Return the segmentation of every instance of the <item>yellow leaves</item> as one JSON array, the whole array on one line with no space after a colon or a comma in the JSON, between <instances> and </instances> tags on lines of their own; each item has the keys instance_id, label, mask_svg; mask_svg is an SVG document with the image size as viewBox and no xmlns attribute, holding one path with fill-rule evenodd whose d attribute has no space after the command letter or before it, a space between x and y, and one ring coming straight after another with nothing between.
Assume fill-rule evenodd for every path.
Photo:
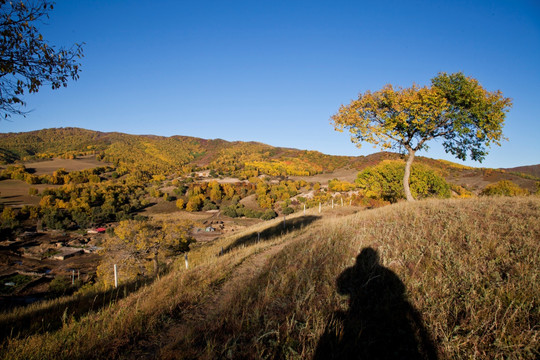
<instances>
[{"instance_id":1,"label":"yellow leaves","mask_svg":"<svg viewBox=\"0 0 540 360\"><path fill-rule=\"evenodd\" d=\"M246 170L257 170L261 173L267 174L273 176L287 175L304 176L314 175L323 171L322 166L314 164L304 160L295 158L287 158L283 160L259 161L254 161L246 162L245 165Z\"/></svg>"},{"instance_id":2,"label":"yellow leaves","mask_svg":"<svg viewBox=\"0 0 540 360\"><path fill-rule=\"evenodd\" d=\"M346 106L342 105L337 113L331 118L337 130L348 129L352 135L351 140L359 145L362 142L369 142L386 150L400 144L410 143L413 139L427 137L445 121L444 114L448 109L449 105L443 95L437 88L421 87L414 85L410 88L395 88L389 84L378 91L372 93L368 91Z\"/></svg>"},{"instance_id":3,"label":"yellow leaves","mask_svg":"<svg viewBox=\"0 0 540 360\"><path fill-rule=\"evenodd\" d=\"M42 197L39 204L41 208L43 208L53 206L55 205L55 201L51 195L47 195Z\"/></svg>"}]
</instances>

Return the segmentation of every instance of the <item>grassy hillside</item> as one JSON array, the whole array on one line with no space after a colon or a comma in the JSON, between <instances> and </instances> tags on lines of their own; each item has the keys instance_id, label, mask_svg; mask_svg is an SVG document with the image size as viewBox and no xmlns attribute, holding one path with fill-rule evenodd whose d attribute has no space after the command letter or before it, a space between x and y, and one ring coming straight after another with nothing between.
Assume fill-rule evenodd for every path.
<instances>
[{"instance_id":1,"label":"grassy hillside","mask_svg":"<svg viewBox=\"0 0 540 360\"><path fill-rule=\"evenodd\" d=\"M2 344L1 357L12 359L68 358L287 358L316 359L343 358L352 353L367 358L396 358L395 350L402 356L431 359L470 358L530 359L539 357L540 324L540 199L536 197L518 198L487 198L463 200L437 200L403 203L349 215L354 208L341 207L289 218L285 229L281 220L266 222L245 232L197 247L190 254L188 271L182 258L167 275L138 290L123 290L104 303L96 293L97 305L74 315L76 301L41 303L0 318L2 328L13 324L13 318L31 312L34 326L20 324ZM49 323L49 318L57 318L55 327L36 326ZM257 232L261 233L261 242L257 242Z\"/></svg>"}]
</instances>

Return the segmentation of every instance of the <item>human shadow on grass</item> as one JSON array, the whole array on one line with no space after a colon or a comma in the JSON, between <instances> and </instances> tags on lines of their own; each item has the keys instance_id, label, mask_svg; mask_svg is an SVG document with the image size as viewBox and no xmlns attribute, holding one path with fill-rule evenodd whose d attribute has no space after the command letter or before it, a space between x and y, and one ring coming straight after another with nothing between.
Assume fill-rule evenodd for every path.
<instances>
[{"instance_id":1,"label":"human shadow on grass","mask_svg":"<svg viewBox=\"0 0 540 360\"><path fill-rule=\"evenodd\" d=\"M55 331L61 328L66 321L68 322L72 319L77 320L90 312L99 310L127 296L153 281L153 278L148 278L119 285L118 288L112 288L108 290L97 292L93 292L76 296L65 302L53 302L48 306L24 313L20 316L14 317L0 316L0 343L1 345L7 337L17 337L21 338L36 334Z\"/></svg>"},{"instance_id":2,"label":"human shadow on grass","mask_svg":"<svg viewBox=\"0 0 540 360\"><path fill-rule=\"evenodd\" d=\"M326 326L325 332L319 340L314 359L425 359L434 360L438 358L436 347L423 323L421 315L407 299L404 284L396 274L380 264L378 252L370 247L363 249L356 259L355 265L345 270L337 279L337 290L339 294L349 295L349 310L336 312Z\"/></svg>"},{"instance_id":3,"label":"human shadow on grass","mask_svg":"<svg viewBox=\"0 0 540 360\"><path fill-rule=\"evenodd\" d=\"M223 252L228 252L241 246L248 246L258 242L259 241L268 241L289 231L300 229L308 225L321 218L318 216L310 215L288 219L279 223L260 232L255 232L241 237L236 240L230 245L225 248Z\"/></svg>"}]
</instances>

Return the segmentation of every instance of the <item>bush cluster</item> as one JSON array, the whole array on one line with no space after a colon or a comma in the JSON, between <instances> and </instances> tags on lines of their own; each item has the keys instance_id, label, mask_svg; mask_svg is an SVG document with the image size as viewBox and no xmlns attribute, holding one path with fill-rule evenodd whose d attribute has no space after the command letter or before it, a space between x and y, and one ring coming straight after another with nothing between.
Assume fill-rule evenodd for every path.
<instances>
[{"instance_id":1,"label":"bush cluster","mask_svg":"<svg viewBox=\"0 0 540 360\"><path fill-rule=\"evenodd\" d=\"M363 190L366 197L387 201L394 203L401 199L405 198L403 187L403 180L405 165L403 161L383 161L379 165L368 168L359 173L356 181L359 188ZM450 187L443 177L427 166L420 164L413 164L411 172L410 183L411 194L417 199L431 197L446 198L450 197Z\"/></svg>"}]
</instances>

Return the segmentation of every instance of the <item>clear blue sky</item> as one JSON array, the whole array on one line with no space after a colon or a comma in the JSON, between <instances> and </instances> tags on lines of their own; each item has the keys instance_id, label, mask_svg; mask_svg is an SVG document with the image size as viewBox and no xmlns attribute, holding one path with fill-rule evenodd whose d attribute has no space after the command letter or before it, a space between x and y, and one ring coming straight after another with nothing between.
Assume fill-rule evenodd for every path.
<instances>
[{"instance_id":1,"label":"clear blue sky","mask_svg":"<svg viewBox=\"0 0 540 360\"><path fill-rule=\"evenodd\" d=\"M515 103L506 120L505 135L510 139L500 147L493 147L484 163L465 162L472 166L509 167L540 163L540 4L537 0L479 1L282 1L276 0L230 1L152 1L58 0L43 33L53 45L69 45L75 42L85 42L80 79L57 91L42 89L38 94L26 97L30 113L26 118L13 117L11 122L0 121L0 132L12 132L71 126L103 131L116 131L134 134L178 135L261 142L276 146L310 149L337 155L364 155L377 151L369 143L358 149L349 141L349 134L336 133L328 120L339 108L365 90L377 90L387 83L407 87L414 83L426 86L438 72L461 72L478 79L487 90L500 90ZM431 149L420 155L457 161L433 142Z\"/></svg>"}]
</instances>

